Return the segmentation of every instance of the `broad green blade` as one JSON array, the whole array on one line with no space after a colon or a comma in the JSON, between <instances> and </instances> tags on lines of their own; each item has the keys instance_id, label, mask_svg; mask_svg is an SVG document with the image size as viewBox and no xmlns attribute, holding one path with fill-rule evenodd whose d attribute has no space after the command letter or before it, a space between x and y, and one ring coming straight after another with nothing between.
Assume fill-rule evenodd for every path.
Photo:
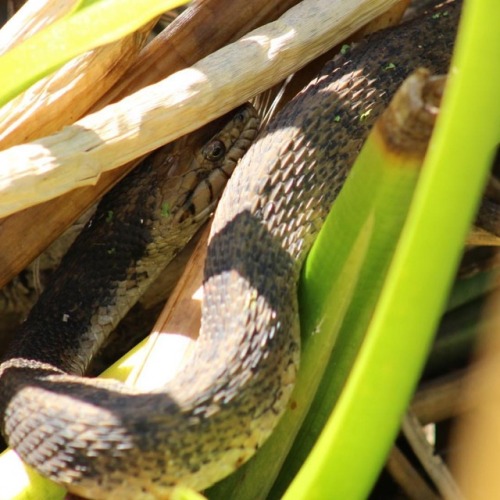
<instances>
[{"instance_id":1,"label":"broad green blade","mask_svg":"<svg viewBox=\"0 0 500 500\"><path fill-rule=\"evenodd\" d=\"M60 19L0 57L0 107L41 78L47 75L78 55L97 47L117 40L136 30L166 10L174 8L187 2L187 0L125 0L94 0L80 3L72 13Z\"/></svg>"},{"instance_id":2,"label":"broad green blade","mask_svg":"<svg viewBox=\"0 0 500 500\"><path fill-rule=\"evenodd\" d=\"M432 141L406 227L368 333L340 399L318 442L286 494L285 499L347 498L352 500L366 498L382 466L399 427L400 421L426 358L434 332L444 306L466 235L483 189L485 179L500 136L500 107L497 103L500 74L491 61L500 60L500 39L497 28L500 11L500 3L477 0L465 1L463 16L452 67L450 85L447 91L439 122Z\"/></svg>"}]
</instances>

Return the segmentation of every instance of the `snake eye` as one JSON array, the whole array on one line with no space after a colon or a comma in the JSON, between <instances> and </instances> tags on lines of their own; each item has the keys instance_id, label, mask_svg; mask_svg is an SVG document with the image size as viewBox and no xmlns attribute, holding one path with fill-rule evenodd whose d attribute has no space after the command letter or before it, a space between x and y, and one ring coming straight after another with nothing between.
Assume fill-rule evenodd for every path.
<instances>
[{"instance_id":1,"label":"snake eye","mask_svg":"<svg viewBox=\"0 0 500 500\"><path fill-rule=\"evenodd\" d=\"M233 118L234 121L241 123L244 121L244 112L243 110L236 113Z\"/></svg>"},{"instance_id":2,"label":"snake eye","mask_svg":"<svg viewBox=\"0 0 500 500\"><path fill-rule=\"evenodd\" d=\"M221 140L215 140L209 143L205 149L204 155L206 159L213 162L218 161L223 158L226 152L226 148L224 144Z\"/></svg>"}]
</instances>

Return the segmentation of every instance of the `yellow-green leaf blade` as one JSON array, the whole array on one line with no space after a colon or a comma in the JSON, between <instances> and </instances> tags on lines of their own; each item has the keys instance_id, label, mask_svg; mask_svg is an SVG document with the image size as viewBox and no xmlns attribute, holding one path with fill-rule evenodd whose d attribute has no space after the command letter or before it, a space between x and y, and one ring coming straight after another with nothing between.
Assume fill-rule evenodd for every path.
<instances>
[{"instance_id":1,"label":"yellow-green leaf blade","mask_svg":"<svg viewBox=\"0 0 500 500\"><path fill-rule=\"evenodd\" d=\"M44 76L50 73L77 55L102 45L115 41L136 30L166 10L174 8L187 2L187 0L145 0L138 2L131 0L101 0L82 4L71 14L65 16L0 57L0 106L4 104Z\"/></svg>"}]
</instances>

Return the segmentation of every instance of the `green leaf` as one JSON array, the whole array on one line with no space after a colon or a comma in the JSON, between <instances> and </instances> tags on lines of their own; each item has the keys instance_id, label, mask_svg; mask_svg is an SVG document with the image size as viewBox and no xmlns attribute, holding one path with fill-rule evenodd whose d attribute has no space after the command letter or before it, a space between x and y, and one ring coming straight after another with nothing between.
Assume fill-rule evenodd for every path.
<instances>
[{"instance_id":1,"label":"green leaf","mask_svg":"<svg viewBox=\"0 0 500 500\"><path fill-rule=\"evenodd\" d=\"M76 56L94 48L117 40L136 30L166 10L174 8L187 2L187 0L143 0L139 2L132 0L88 0L80 3L72 13L55 22L0 57L0 107L41 78L49 74Z\"/></svg>"},{"instance_id":2,"label":"green leaf","mask_svg":"<svg viewBox=\"0 0 500 500\"><path fill-rule=\"evenodd\" d=\"M367 497L380 470L400 425L400 419L407 405L425 360L452 281L468 230L484 186L484 182L500 136L500 107L496 104L500 75L491 67L491 61L500 60L500 39L497 33L497 21L500 17L500 3L469 0L465 5L448 88L439 121L432 141L406 227L368 333L339 401L316 445L284 497L293 499L338 498L360 499Z\"/></svg>"}]
</instances>

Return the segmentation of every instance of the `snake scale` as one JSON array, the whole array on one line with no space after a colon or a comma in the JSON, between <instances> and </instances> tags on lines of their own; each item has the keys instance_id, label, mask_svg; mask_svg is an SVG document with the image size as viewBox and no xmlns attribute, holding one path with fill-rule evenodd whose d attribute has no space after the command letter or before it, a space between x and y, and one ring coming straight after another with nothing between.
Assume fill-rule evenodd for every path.
<instances>
[{"instance_id":1,"label":"snake scale","mask_svg":"<svg viewBox=\"0 0 500 500\"><path fill-rule=\"evenodd\" d=\"M95 348L90 346L92 336L100 341L102 325L114 321L108 304L116 305L100 275L113 283L113 298L119 290L138 287L135 280L150 273L162 245L155 243L162 216L174 217L179 224L189 225L207 200L178 202L186 209L176 212L156 197L165 193L153 165L149 168L155 188L124 194L127 185L103 200L96 216L63 261L52 286L44 293L24 324L18 340L0 366L0 410L3 434L24 460L71 491L90 498L167 498L172 486L181 483L200 490L229 474L251 457L270 434L287 405L298 369L300 348L296 288L301 265L373 123L407 75L419 65L439 74L448 70L461 4L458 0L409 23L372 35L335 59L262 130L229 181L214 218L205 270L201 334L192 355L176 378L161 389L143 393L115 382L81 377ZM212 157L225 155L219 139L209 143ZM78 321L92 325L92 332L78 338ZM121 247L134 246L136 236L142 241L126 258L121 258ZM126 209L116 209L114 197L126 197ZM90 269L90 262L100 258L102 263L95 272ZM98 234L105 243L89 241ZM119 226L124 216L130 223ZM150 258L142 258L146 247Z\"/></svg>"}]
</instances>

